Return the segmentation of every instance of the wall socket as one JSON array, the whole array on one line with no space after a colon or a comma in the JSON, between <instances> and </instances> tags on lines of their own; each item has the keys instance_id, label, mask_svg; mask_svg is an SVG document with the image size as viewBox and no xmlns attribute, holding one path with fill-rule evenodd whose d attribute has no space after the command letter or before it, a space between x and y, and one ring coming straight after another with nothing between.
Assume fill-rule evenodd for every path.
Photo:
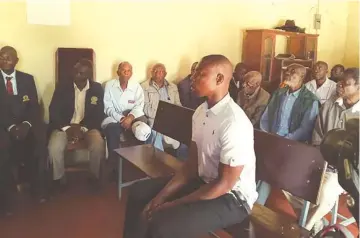
<instances>
[{"instance_id":1,"label":"wall socket","mask_svg":"<svg viewBox=\"0 0 360 238\"><path fill-rule=\"evenodd\" d=\"M319 30L321 27L321 14L314 14L314 29Z\"/></svg>"}]
</instances>

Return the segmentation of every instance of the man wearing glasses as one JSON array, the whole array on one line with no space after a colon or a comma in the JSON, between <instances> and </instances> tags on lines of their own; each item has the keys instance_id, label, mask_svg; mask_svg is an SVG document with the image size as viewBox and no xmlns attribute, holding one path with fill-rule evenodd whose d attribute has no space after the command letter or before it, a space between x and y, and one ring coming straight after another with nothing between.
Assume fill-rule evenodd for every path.
<instances>
[{"instance_id":1,"label":"man wearing glasses","mask_svg":"<svg viewBox=\"0 0 360 238\"><path fill-rule=\"evenodd\" d=\"M259 125L260 118L266 107L268 103L270 96L268 92L261 88L262 76L259 72L255 71L249 71L244 77L244 81L241 89L238 94L237 100L237 104L242 108L254 126Z\"/></svg>"}]
</instances>

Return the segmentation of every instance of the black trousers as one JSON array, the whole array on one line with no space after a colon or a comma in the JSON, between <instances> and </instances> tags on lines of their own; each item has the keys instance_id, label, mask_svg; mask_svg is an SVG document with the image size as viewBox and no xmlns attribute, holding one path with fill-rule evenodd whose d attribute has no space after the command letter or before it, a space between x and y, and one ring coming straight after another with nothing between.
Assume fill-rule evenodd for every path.
<instances>
[{"instance_id":1,"label":"black trousers","mask_svg":"<svg viewBox=\"0 0 360 238\"><path fill-rule=\"evenodd\" d=\"M168 209L161 210L152 215L152 221L146 222L139 218L141 213L148 202L169 182L171 178L161 178L142 181L137 183L130 187L126 212L124 232L124 238L196 238L208 232L227 227L242 222L249 215L243 201L237 200L233 194L226 194L215 199L209 200L204 200L186 204L179 205ZM186 185L174 196L169 201L182 197L195 191L204 184L199 178L190 182Z\"/></svg>"},{"instance_id":2,"label":"black trousers","mask_svg":"<svg viewBox=\"0 0 360 238\"><path fill-rule=\"evenodd\" d=\"M8 162L5 164L8 171L11 175L12 168L17 168L18 174L18 179L22 182L29 182L31 186L31 191L35 194L43 195L45 191L46 177L47 156L46 145L46 134L45 127L41 127L37 125L35 127L31 127L25 139L21 140L16 140L11 137L9 133L7 133L10 143L7 149L6 153L8 156ZM13 181L12 176L10 176L11 182L4 183L9 187ZM5 187L5 191L12 188ZM5 177L9 178L8 173Z\"/></svg>"}]
</instances>

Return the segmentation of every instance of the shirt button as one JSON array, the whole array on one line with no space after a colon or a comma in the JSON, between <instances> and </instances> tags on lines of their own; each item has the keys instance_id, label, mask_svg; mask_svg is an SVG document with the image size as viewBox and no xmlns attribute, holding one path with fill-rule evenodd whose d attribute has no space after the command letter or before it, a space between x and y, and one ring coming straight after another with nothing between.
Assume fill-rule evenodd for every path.
<instances>
[{"instance_id":1,"label":"shirt button","mask_svg":"<svg viewBox=\"0 0 360 238\"><path fill-rule=\"evenodd\" d=\"M205 122L203 122L203 125L205 125Z\"/></svg>"}]
</instances>

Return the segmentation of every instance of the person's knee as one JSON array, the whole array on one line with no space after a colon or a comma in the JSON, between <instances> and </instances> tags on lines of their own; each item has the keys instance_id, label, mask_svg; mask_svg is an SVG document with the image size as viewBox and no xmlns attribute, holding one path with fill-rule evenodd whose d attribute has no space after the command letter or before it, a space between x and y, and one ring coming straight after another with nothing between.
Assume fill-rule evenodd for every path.
<instances>
[{"instance_id":1,"label":"person's knee","mask_svg":"<svg viewBox=\"0 0 360 238\"><path fill-rule=\"evenodd\" d=\"M106 137L111 137L118 136L120 135L118 134L122 132L122 128L120 124L118 123L111 123L107 125L104 131L106 135Z\"/></svg>"},{"instance_id":2,"label":"person's knee","mask_svg":"<svg viewBox=\"0 0 360 238\"><path fill-rule=\"evenodd\" d=\"M53 132L53 134L52 134L48 145L48 149L50 157L52 157L64 152L66 148L67 142L65 131L64 134L61 132Z\"/></svg>"},{"instance_id":3,"label":"person's knee","mask_svg":"<svg viewBox=\"0 0 360 238\"><path fill-rule=\"evenodd\" d=\"M104 139L101 134L100 131L96 130L91 130L90 132L89 130L87 137L88 149L92 151L93 152L97 152L101 153L105 151L105 143Z\"/></svg>"}]
</instances>

